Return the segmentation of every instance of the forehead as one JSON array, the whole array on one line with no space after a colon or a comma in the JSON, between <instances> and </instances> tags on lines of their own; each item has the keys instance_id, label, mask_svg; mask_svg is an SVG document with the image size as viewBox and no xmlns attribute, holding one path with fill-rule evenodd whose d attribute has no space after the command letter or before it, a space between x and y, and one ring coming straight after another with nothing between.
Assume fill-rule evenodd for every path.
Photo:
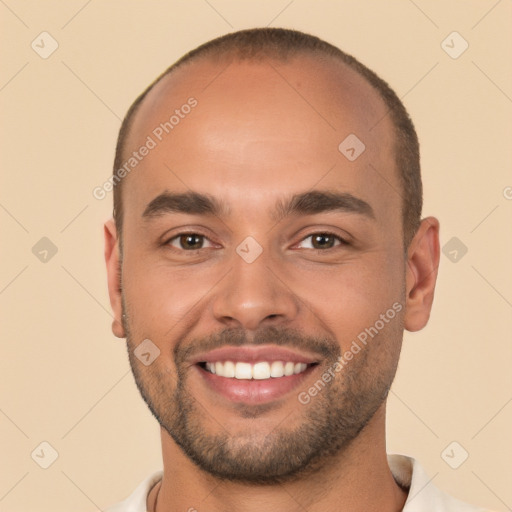
<instances>
[{"instance_id":1,"label":"forehead","mask_svg":"<svg viewBox=\"0 0 512 512\"><path fill-rule=\"evenodd\" d=\"M303 55L286 62L271 60L257 61L215 61L203 60L185 65L163 79L146 97L137 113L127 141L127 154L152 141L152 149L123 182L125 210L131 205L139 211L163 189L195 190L234 199L244 196L245 202L254 206L278 196L280 191L290 193L310 188L322 179L322 186L338 188L348 192L378 193L377 187L386 182L397 188L399 182L394 165L393 130L384 102L364 79L340 62ZM364 152L355 161L350 161L338 148L345 139L358 153L364 146ZM381 202L396 202L396 190L387 189Z\"/></svg>"},{"instance_id":2,"label":"forehead","mask_svg":"<svg viewBox=\"0 0 512 512\"><path fill-rule=\"evenodd\" d=\"M342 62L333 58L300 55L284 62L272 59L253 61L199 59L183 65L162 79L145 98L136 115L130 131L129 143L134 143L164 121L190 97L197 98L201 108L194 110L194 118L201 117L204 122L210 114L224 113L214 120L224 127L229 124L235 129L241 124L247 126L254 111L259 110L258 119L252 118L252 129L256 126L256 121L265 117L269 124L261 125L266 133L272 134L272 123L277 131L287 126L289 130L303 130L305 126L296 124L299 118L310 123L314 129L324 128L336 132L351 127L367 140L373 148L387 146L393 128L387 115L388 109L374 88L361 76ZM343 135L343 130L337 136Z\"/></svg>"}]
</instances>

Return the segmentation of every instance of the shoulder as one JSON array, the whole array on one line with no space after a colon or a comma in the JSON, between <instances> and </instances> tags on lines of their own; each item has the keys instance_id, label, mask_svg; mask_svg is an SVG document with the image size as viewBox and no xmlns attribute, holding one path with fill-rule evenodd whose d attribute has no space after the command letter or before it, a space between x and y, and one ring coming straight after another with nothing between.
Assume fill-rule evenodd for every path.
<instances>
[{"instance_id":1,"label":"shoulder","mask_svg":"<svg viewBox=\"0 0 512 512\"><path fill-rule=\"evenodd\" d=\"M402 512L430 512L434 510L437 512L491 512L485 509L468 504L451 496L437 487L433 482L434 478L429 476L418 461L410 457L399 455L388 455L388 463L391 471L397 483L403 487L408 489L408 497Z\"/></svg>"}]
</instances>

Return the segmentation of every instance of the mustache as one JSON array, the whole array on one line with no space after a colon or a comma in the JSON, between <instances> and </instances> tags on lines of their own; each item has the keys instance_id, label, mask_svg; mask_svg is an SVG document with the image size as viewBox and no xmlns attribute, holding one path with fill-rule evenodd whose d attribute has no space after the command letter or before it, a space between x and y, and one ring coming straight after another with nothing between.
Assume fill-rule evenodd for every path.
<instances>
[{"instance_id":1,"label":"mustache","mask_svg":"<svg viewBox=\"0 0 512 512\"><path fill-rule=\"evenodd\" d=\"M322 358L336 360L341 354L341 348L336 339L326 336L309 336L297 329L284 327L267 326L249 335L245 328L226 328L218 332L212 333L206 336L180 341L174 348L174 357L177 365L185 362L198 354L227 346L257 346L267 344L303 350L316 354Z\"/></svg>"}]
</instances>

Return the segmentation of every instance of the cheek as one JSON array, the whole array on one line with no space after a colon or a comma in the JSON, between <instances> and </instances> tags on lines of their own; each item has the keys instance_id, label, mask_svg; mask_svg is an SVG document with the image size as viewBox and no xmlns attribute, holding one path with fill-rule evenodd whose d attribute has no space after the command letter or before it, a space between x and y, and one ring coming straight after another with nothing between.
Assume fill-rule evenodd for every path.
<instances>
[{"instance_id":1,"label":"cheek","mask_svg":"<svg viewBox=\"0 0 512 512\"><path fill-rule=\"evenodd\" d=\"M174 338L176 334L183 330L183 326L191 323L203 307L208 295L222 276L222 268L211 266L190 267L177 268L161 262L153 261L149 258L138 255L134 252L123 262L123 290L126 302L128 315L130 319L132 334L153 338L159 340Z\"/></svg>"},{"instance_id":2,"label":"cheek","mask_svg":"<svg viewBox=\"0 0 512 512\"><path fill-rule=\"evenodd\" d=\"M404 273L398 259L385 257L383 253L373 252L336 267L305 270L296 273L295 284L292 288L307 305L314 315L312 321L317 323L321 329L327 329L336 336L343 349L347 349L358 335L378 323L377 327L381 327L381 315L385 315L385 330L388 331L391 323L400 316L398 310L403 310L404 294L403 296Z\"/></svg>"}]
</instances>

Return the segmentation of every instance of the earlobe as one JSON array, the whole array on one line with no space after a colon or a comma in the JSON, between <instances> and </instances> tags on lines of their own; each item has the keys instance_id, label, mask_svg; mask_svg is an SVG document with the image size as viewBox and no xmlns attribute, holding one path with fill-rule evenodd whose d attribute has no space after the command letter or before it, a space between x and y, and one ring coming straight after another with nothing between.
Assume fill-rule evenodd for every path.
<instances>
[{"instance_id":1,"label":"earlobe","mask_svg":"<svg viewBox=\"0 0 512 512\"><path fill-rule=\"evenodd\" d=\"M419 331L427 324L432 306L440 256L439 241L439 221L433 217L429 217L422 220L421 224L409 247L407 258L406 281L406 309L404 322L406 330L413 331Z\"/></svg>"},{"instance_id":2,"label":"earlobe","mask_svg":"<svg viewBox=\"0 0 512 512\"><path fill-rule=\"evenodd\" d=\"M120 256L118 239L114 220L112 219L105 223L104 227L105 247L104 252L107 271L109 297L114 316L112 327L113 334L119 338L125 338L126 334L123 326L122 317L122 302Z\"/></svg>"}]
</instances>

